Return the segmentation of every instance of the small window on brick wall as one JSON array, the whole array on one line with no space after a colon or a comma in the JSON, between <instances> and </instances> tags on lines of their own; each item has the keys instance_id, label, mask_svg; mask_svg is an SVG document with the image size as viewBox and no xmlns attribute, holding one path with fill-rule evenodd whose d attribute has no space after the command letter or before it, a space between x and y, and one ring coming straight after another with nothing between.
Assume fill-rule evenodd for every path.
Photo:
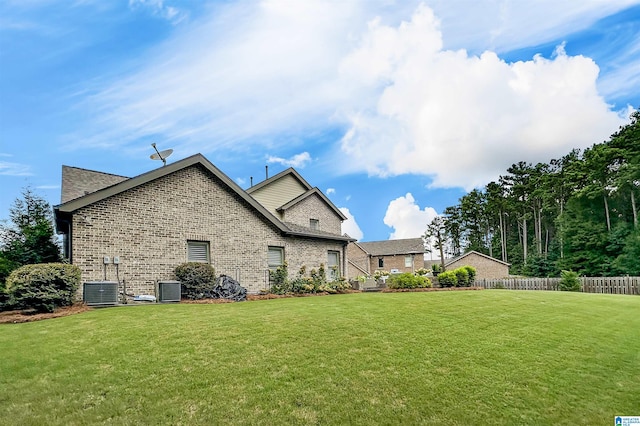
<instances>
[{"instance_id":1,"label":"small window on brick wall","mask_svg":"<svg viewBox=\"0 0 640 426\"><path fill-rule=\"evenodd\" d=\"M384 258L379 258L378 261L378 266L379 268L383 268L384 266Z\"/></svg>"},{"instance_id":2,"label":"small window on brick wall","mask_svg":"<svg viewBox=\"0 0 640 426\"><path fill-rule=\"evenodd\" d=\"M268 266L270 270L274 271L280 266L284 265L284 248L280 247L270 246L268 249Z\"/></svg>"},{"instance_id":3,"label":"small window on brick wall","mask_svg":"<svg viewBox=\"0 0 640 426\"><path fill-rule=\"evenodd\" d=\"M329 281L335 281L340 277L340 273L339 252L335 251L328 251L328 277Z\"/></svg>"},{"instance_id":4,"label":"small window on brick wall","mask_svg":"<svg viewBox=\"0 0 640 426\"><path fill-rule=\"evenodd\" d=\"M310 229L313 230L318 230L319 228L319 220L317 219L310 219Z\"/></svg>"},{"instance_id":5,"label":"small window on brick wall","mask_svg":"<svg viewBox=\"0 0 640 426\"><path fill-rule=\"evenodd\" d=\"M405 267L410 268L408 267L412 267L413 263L413 261L412 256L405 256Z\"/></svg>"},{"instance_id":6,"label":"small window on brick wall","mask_svg":"<svg viewBox=\"0 0 640 426\"><path fill-rule=\"evenodd\" d=\"M187 261L190 262L206 263L210 263L210 249L209 242L203 241L187 241Z\"/></svg>"}]
</instances>

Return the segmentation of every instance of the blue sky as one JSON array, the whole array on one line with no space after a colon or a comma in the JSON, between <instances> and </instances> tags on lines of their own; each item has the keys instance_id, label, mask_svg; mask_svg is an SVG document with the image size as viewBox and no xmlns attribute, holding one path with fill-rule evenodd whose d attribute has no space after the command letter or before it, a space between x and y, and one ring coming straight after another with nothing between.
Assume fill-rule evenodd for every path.
<instances>
[{"instance_id":1,"label":"blue sky","mask_svg":"<svg viewBox=\"0 0 640 426\"><path fill-rule=\"evenodd\" d=\"M431 219L470 189L483 186L516 161L543 162L602 141L627 121L631 109L640 107L640 0L497 1L445 0L366 1L274 0L253 1L123 0L0 0L0 218L7 218L9 207L27 185L54 205L59 203L62 164L134 177L162 164L149 159L154 141L160 149L175 149L169 162L200 152L244 188L265 178L265 164L272 175L292 165L349 216L343 230L364 241L419 237Z\"/></svg>"}]
</instances>

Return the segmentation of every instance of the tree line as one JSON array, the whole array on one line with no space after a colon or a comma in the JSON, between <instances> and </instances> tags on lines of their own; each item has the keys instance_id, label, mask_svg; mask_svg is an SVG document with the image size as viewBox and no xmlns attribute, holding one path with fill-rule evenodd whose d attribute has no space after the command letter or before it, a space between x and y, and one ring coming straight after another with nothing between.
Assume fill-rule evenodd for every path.
<instances>
[{"instance_id":1,"label":"tree line","mask_svg":"<svg viewBox=\"0 0 640 426\"><path fill-rule=\"evenodd\" d=\"M638 211L640 192L640 109L631 114L630 123L622 127L604 143L595 144L583 151L575 149L561 158L534 165L523 161L514 164L496 181L491 182L481 189L475 189L460 198L458 204L446 208L443 214L428 224L424 237L443 257L454 257L472 249L511 264L510 273L529 276L559 276L561 270L571 270L587 276L640 275L640 234Z\"/></svg>"}]
</instances>

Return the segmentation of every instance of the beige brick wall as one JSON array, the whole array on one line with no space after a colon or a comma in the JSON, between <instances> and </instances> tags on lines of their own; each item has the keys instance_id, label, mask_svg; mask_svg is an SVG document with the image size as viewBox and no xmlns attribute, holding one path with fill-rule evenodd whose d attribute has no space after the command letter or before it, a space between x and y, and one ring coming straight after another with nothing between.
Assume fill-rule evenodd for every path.
<instances>
[{"instance_id":1,"label":"beige brick wall","mask_svg":"<svg viewBox=\"0 0 640 426\"><path fill-rule=\"evenodd\" d=\"M399 273L410 272L412 273L423 266L423 254L412 254L410 255L396 255L376 256L372 256L370 263L370 271L384 270L389 272L393 269L397 269ZM405 256L411 256L412 260L412 265L408 267L405 267ZM380 269L378 261L381 256L384 260L384 266Z\"/></svg>"},{"instance_id":2,"label":"beige brick wall","mask_svg":"<svg viewBox=\"0 0 640 426\"><path fill-rule=\"evenodd\" d=\"M357 268L352 265L348 265L348 269L347 276L350 279L354 279L359 276L363 275L363 270L370 274L371 274L369 255L362 249L357 245L353 243L348 245L347 252L347 256L349 263L353 263L362 269Z\"/></svg>"},{"instance_id":3,"label":"beige brick wall","mask_svg":"<svg viewBox=\"0 0 640 426\"><path fill-rule=\"evenodd\" d=\"M459 260L446 266L447 270L453 270L463 266L472 266L477 270L476 279L491 278L503 278L509 275L509 269L506 264L486 258L475 253L470 253L470 254Z\"/></svg>"},{"instance_id":4,"label":"beige brick wall","mask_svg":"<svg viewBox=\"0 0 640 426\"><path fill-rule=\"evenodd\" d=\"M322 200L320 196L313 194L288 209L284 212L283 219L285 222L289 222L306 227L310 227L310 219L317 219L319 222L319 230L335 234L340 236L341 230L341 220L329 206Z\"/></svg>"},{"instance_id":5,"label":"beige brick wall","mask_svg":"<svg viewBox=\"0 0 640 426\"><path fill-rule=\"evenodd\" d=\"M210 241L211 261L217 273L239 278L240 283L251 292L256 292L265 287L265 272L267 268L267 252L270 245L283 247L292 272L304 264L310 269L327 263L327 250L341 251L341 265L344 257L341 243L297 238L283 237L279 230L258 215L253 208L231 191L226 189L214 176L200 166L192 166L78 210L73 216L72 241L72 261L81 268L83 282L104 279L102 256L120 256L119 278L126 281L129 292L136 294L153 294L156 281L174 278L173 269L187 260L187 240ZM115 266L110 263L107 270L107 280L116 280Z\"/></svg>"}]
</instances>

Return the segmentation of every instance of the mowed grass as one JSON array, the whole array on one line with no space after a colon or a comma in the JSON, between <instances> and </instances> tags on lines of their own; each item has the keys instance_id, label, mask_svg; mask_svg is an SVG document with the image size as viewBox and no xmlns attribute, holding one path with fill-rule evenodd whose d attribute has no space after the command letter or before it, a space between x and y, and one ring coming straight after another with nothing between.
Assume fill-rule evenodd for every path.
<instances>
[{"instance_id":1,"label":"mowed grass","mask_svg":"<svg viewBox=\"0 0 640 426\"><path fill-rule=\"evenodd\" d=\"M122 424L505 424L613 424L614 415L640 415L640 297L551 292L485 291L341 295L214 305L160 305L101 309L78 315L32 323L0 326L0 424L31 424L64 425L103 423Z\"/></svg>"}]
</instances>

